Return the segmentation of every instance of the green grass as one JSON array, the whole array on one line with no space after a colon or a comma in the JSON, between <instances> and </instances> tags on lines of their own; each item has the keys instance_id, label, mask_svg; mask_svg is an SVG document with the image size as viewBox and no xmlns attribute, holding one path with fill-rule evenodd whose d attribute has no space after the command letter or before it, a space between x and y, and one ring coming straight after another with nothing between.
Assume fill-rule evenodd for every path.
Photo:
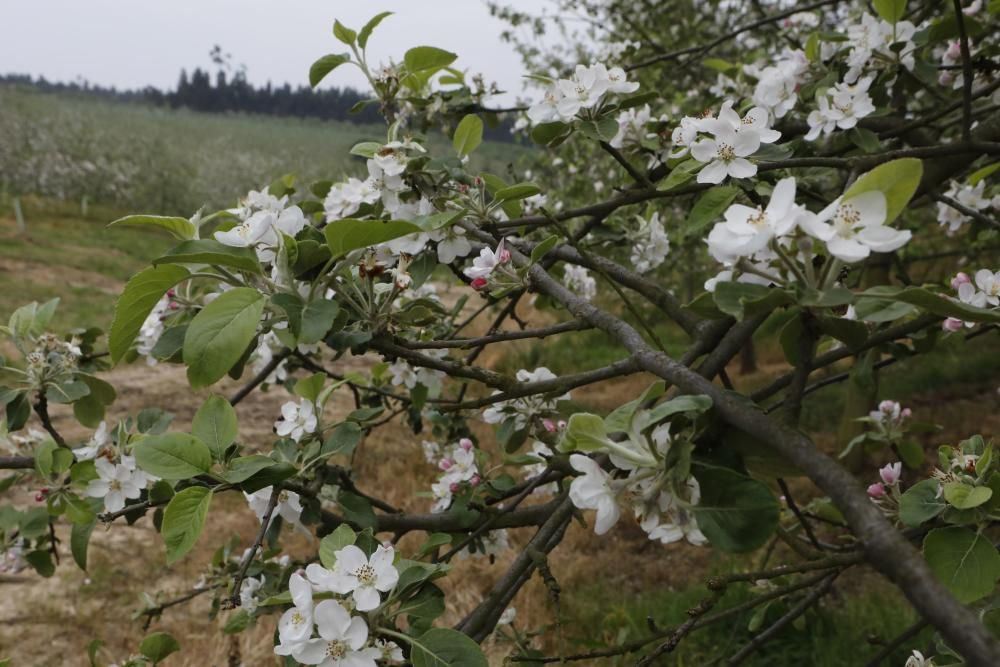
<instances>
[{"instance_id":1,"label":"green grass","mask_svg":"<svg viewBox=\"0 0 1000 667\"><path fill-rule=\"evenodd\" d=\"M796 622L786 627L742 664L754 667L797 665L824 667L863 664L880 650L869 638L887 642L916 621L916 615L896 589L882 580L866 577L861 587L841 596L835 591ZM618 588L595 584L568 589L562 598L565 635L572 648L568 652L583 652L609 644L623 644L650 636L648 618L661 628L674 628L689 618L687 611L709 596L708 590L700 585L677 591L658 590L627 594ZM772 624L799 601L804 593L795 593L785 601L771 602L691 633L668 655L655 664L700 667L733 655L755 635L748 628L753 621L758 632ZM746 585L732 585L712 611L718 612L756 597L767 591ZM931 643L931 632L925 631L893 653L883 664L900 666L914 648L927 651ZM577 664L633 665L639 654ZM645 648L646 652L658 644L654 641Z\"/></svg>"},{"instance_id":2,"label":"green grass","mask_svg":"<svg viewBox=\"0 0 1000 667\"><path fill-rule=\"evenodd\" d=\"M351 147L360 141L386 141L386 127L334 121L239 114L211 114L108 101L78 95L45 93L16 86L0 86L0 188L16 194L36 194L79 202L82 196L134 212L190 215L203 205L218 208L229 206L250 189L259 189L284 174L295 173L304 184L325 179L335 180L365 172L364 159L348 155ZM484 142L472 156L472 168L504 174L509 164L518 162L529 150L512 144ZM425 142L432 154L453 155L449 139L435 132Z\"/></svg>"}]
</instances>

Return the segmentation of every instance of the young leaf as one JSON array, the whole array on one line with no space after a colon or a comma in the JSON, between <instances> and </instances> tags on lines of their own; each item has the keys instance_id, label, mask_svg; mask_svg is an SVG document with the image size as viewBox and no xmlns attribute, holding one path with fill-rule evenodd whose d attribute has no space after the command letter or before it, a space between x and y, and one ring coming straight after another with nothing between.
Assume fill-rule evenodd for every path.
<instances>
[{"instance_id":1,"label":"young leaf","mask_svg":"<svg viewBox=\"0 0 1000 667\"><path fill-rule=\"evenodd\" d=\"M169 433L160 435L148 436L137 443L133 450L138 466L147 473L169 480L187 479L208 472L212 465L212 456L208 446L193 436L183 433Z\"/></svg>"},{"instance_id":2,"label":"young leaf","mask_svg":"<svg viewBox=\"0 0 1000 667\"><path fill-rule=\"evenodd\" d=\"M427 70L436 70L448 66L457 59L457 55L453 53L434 47L426 46L420 46L409 49L404 55L404 63L408 71L412 73L421 72Z\"/></svg>"},{"instance_id":3,"label":"young leaf","mask_svg":"<svg viewBox=\"0 0 1000 667\"><path fill-rule=\"evenodd\" d=\"M463 117L456 128L453 138L453 146L460 157L464 157L470 154L481 144L483 137L483 122L476 114L469 114Z\"/></svg>"},{"instance_id":4,"label":"young leaf","mask_svg":"<svg viewBox=\"0 0 1000 667\"><path fill-rule=\"evenodd\" d=\"M697 466L694 472L700 485L701 497L698 504L692 508L699 528L713 546L723 551L736 552L750 551L764 544L777 526L779 515L779 506L773 495L765 484L726 468L711 466Z\"/></svg>"},{"instance_id":5,"label":"young leaf","mask_svg":"<svg viewBox=\"0 0 1000 667\"><path fill-rule=\"evenodd\" d=\"M215 460L221 460L227 447L234 442L238 434L238 425L236 412L227 399L217 395L212 395L204 402L195 414L192 424L192 435L209 447Z\"/></svg>"},{"instance_id":6,"label":"young leaf","mask_svg":"<svg viewBox=\"0 0 1000 667\"><path fill-rule=\"evenodd\" d=\"M947 507L945 500L939 496L940 483L935 480L925 479L907 489L901 496L899 518L905 526L915 527L937 516Z\"/></svg>"},{"instance_id":7,"label":"young leaf","mask_svg":"<svg viewBox=\"0 0 1000 667\"><path fill-rule=\"evenodd\" d=\"M323 566L330 569L334 567L336 560L335 553L347 546L354 544L357 538L355 532L346 524L342 524L330 534L325 536L321 541L319 549L319 557Z\"/></svg>"},{"instance_id":8,"label":"young leaf","mask_svg":"<svg viewBox=\"0 0 1000 667\"><path fill-rule=\"evenodd\" d=\"M118 225L142 227L151 227L165 230L180 240L190 240L196 237L196 227L187 219L182 217L149 215L129 215L109 223L108 227Z\"/></svg>"},{"instance_id":9,"label":"young leaf","mask_svg":"<svg viewBox=\"0 0 1000 667\"><path fill-rule=\"evenodd\" d=\"M341 54L328 54L315 61L310 68L309 75L310 85L314 88L332 71L341 65L350 61L350 56L346 53Z\"/></svg>"},{"instance_id":10,"label":"young leaf","mask_svg":"<svg viewBox=\"0 0 1000 667\"><path fill-rule=\"evenodd\" d=\"M558 235L551 235L540 243L532 250L530 258L532 263L536 263L558 243L559 239Z\"/></svg>"},{"instance_id":11,"label":"young leaf","mask_svg":"<svg viewBox=\"0 0 1000 667\"><path fill-rule=\"evenodd\" d=\"M410 658L414 667L488 667L488 663L479 645L466 635L455 630L444 628L433 628L420 636L411 639L411 651Z\"/></svg>"},{"instance_id":12,"label":"young leaf","mask_svg":"<svg viewBox=\"0 0 1000 667\"><path fill-rule=\"evenodd\" d=\"M339 20L335 20L333 28L333 33L336 38L344 44L349 46L353 45L357 37L357 33L355 31L348 28L339 22Z\"/></svg>"},{"instance_id":13,"label":"young leaf","mask_svg":"<svg viewBox=\"0 0 1000 667\"><path fill-rule=\"evenodd\" d=\"M213 239L202 239L183 242L155 260L153 265L172 264L210 264L228 267L252 273L261 273L260 264L253 249L228 246Z\"/></svg>"},{"instance_id":14,"label":"young leaf","mask_svg":"<svg viewBox=\"0 0 1000 667\"><path fill-rule=\"evenodd\" d=\"M171 654L180 650L180 646L176 639L168 633L164 632L156 632L144 638L140 645L139 650L142 655L151 660L154 665L158 663Z\"/></svg>"},{"instance_id":15,"label":"young leaf","mask_svg":"<svg viewBox=\"0 0 1000 667\"><path fill-rule=\"evenodd\" d=\"M162 296L170 289L190 274L185 268L172 265L163 265L145 269L130 279L116 304L114 317L109 334L109 349L112 362L114 365L125 356L139 332L143 323Z\"/></svg>"},{"instance_id":16,"label":"young leaf","mask_svg":"<svg viewBox=\"0 0 1000 667\"><path fill-rule=\"evenodd\" d=\"M266 297L253 288L235 288L223 293L199 312L189 325L184 341L183 356L187 369L188 380L193 388L209 386L223 377L241 358L256 334L258 324L266 302Z\"/></svg>"},{"instance_id":17,"label":"young leaf","mask_svg":"<svg viewBox=\"0 0 1000 667\"><path fill-rule=\"evenodd\" d=\"M685 237L700 236L702 230L721 216L740 192L739 188L731 186L717 186L708 190L698 198L687 217L683 232Z\"/></svg>"},{"instance_id":18,"label":"young leaf","mask_svg":"<svg viewBox=\"0 0 1000 667\"><path fill-rule=\"evenodd\" d=\"M212 497L212 491L204 487L197 486L187 488L177 493L169 502L164 512L161 533L167 550L167 565L172 564L185 555L195 544L203 529Z\"/></svg>"},{"instance_id":19,"label":"young leaf","mask_svg":"<svg viewBox=\"0 0 1000 667\"><path fill-rule=\"evenodd\" d=\"M875 10L881 18L889 23L894 24L898 22L905 15L907 0L873 0L873 5Z\"/></svg>"},{"instance_id":20,"label":"young leaf","mask_svg":"<svg viewBox=\"0 0 1000 667\"><path fill-rule=\"evenodd\" d=\"M368 21L359 32L357 41L359 46L364 49L372 32L381 22L385 18L393 14L387 11L378 14Z\"/></svg>"},{"instance_id":21,"label":"young leaf","mask_svg":"<svg viewBox=\"0 0 1000 667\"><path fill-rule=\"evenodd\" d=\"M346 219L330 223L323 231L328 245L334 257L339 257L353 250L367 247L395 239L409 234L421 232L422 228L410 222L399 220L384 222L372 220L368 221Z\"/></svg>"}]
</instances>

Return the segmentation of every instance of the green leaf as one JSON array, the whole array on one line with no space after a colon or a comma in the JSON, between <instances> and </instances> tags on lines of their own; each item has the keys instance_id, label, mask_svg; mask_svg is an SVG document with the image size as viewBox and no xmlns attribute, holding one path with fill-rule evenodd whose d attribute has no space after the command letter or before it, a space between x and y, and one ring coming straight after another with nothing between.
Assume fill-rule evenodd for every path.
<instances>
[{"instance_id":1,"label":"green leaf","mask_svg":"<svg viewBox=\"0 0 1000 667\"><path fill-rule=\"evenodd\" d=\"M559 239L559 235L551 235L532 249L530 257L532 264L536 263L558 243Z\"/></svg>"},{"instance_id":2,"label":"green leaf","mask_svg":"<svg viewBox=\"0 0 1000 667\"><path fill-rule=\"evenodd\" d=\"M936 480L926 479L910 487L901 495L899 517L904 524L911 527L916 527L940 514L948 506L943 498L939 497L940 484Z\"/></svg>"},{"instance_id":3,"label":"green leaf","mask_svg":"<svg viewBox=\"0 0 1000 667\"><path fill-rule=\"evenodd\" d=\"M609 439L603 419L597 415L588 413L575 413L569 418L566 429L558 446L559 450L565 452L573 451L590 452L604 450Z\"/></svg>"},{"instance_id":4,"label":"green leaf","mask_svg":"<svg viewBox=\"0 0 1000 667\"><path fill-rule=\"evenodd\" d=\"M209 386L223 377L241 358L256 334L258 325L265 306L266 297L253 288L234 288L223 293L201 310L190 323L184 340L183 355L189 382L194 389Z\"/></svg>"},{"instance_id":5,"label":"green leaf","mask_svg":"<svg viewBox=\"0 0 1000 667\"><path fill-rule=\"evenodd\" d=\"M845 201L863 193L871 191L880 191L885 195L887 210L885 224L891 223L905 208L916 191L922 177L922 161L916 158L903 158L880 165L860 177L842 196Z\"/></svg>"},{"instance_id":6,"label":"green leaf","mask_svg":"<svg viewBox=\"0 0 1000 667\"><path fill-rule=\"evenodd\" d=\"M165 230L180 240L186 240L195 239L197 228L187 219L182 217L149 215L129 215L109 223L108 227L117 225L159 228Z\"/></svg>"},{"instance_id":7,"label":"green leaf","mask_svg":"<svg viewBox=\"0 0 1000 667\"><path fill-rule=\"evenodd\" d=\"M662 191L668 191L690 180L703 164L693 159L688 159L674 167L668 175L666 179L657 186L657 190Z\"/></svg>"},{"instance_id":8,"label":"green leaf","mask_svg":"<svg viewBox=\"0 0 1000 667\"><path fill-rule=\"evenodd\" d=\"M204 487L197 486L183 489L172 498L164 510L161 532L166 548L168 565L172 564L188 553L194 546L203 529L212 497L212 491Z\"/></svg>"},{"instance_id":9,"label":"green leaf","mask_svg":"<svg viewBox=\"0 0 1000 667\"><path fill-rule=\"evenodd\" d=\"M472 153L482 143L484 126L482 121L476 114L468 114L462 118L457 127L453 136L453 146L460 157L464 157Z\"/></svg>"},{"instance_id":10,"label":"green leaf","mask_svg":"<svg viewBox=\"0 0 1000 667\"><path fill-rule=\"evenodd\" d=\"M573 131L573 126L559 121L542 123L536 125L531 129L530 134L531 139L536 143L543 145L550 145L568 136Z\"/></svg>"},{"instance_id":11,"label":"green leaf","mask_svg":"<svg viewBox=\"0 0 1000 667\"><path fill-rule=\"evenodd\" d=\"M156 632L143 639L139 647L139 652L144 656L153 662L154 665L158 663L171 654L180 650L180 646L176 639L168 633L164 632Z\"/></svg>"},{"instance_id":12,"label":"green leaf","mask_svg":"<svg viewBox=\"0 0 1000 667\"><path fill-rule=\"evenodd\" d=\"M88 546L91 534L96 524L96 519L86 523L74 523L71 528L70 545L71 553L74 561L80 569L86 571L87 567Z\"/></svg>"},{"instance_id":13,"label":"green leaf","mask_svg":"<svg viewBox=\"0 0 1000 667\"><path fill-rule=\"evenodd\" d=\"M1000 311L975 307L951 298L935 293L923 288L915 287L878 286L869 289L859 295L863 297L871 297L888 300L892 300L916 306L930 313L944 317L952 317L966 321L990 323L1000 322Z\"/></svg>"},{"instance_id":14,"label":"green leaf","mask_svg":"<svg viewBox=\"0 0 1000 667\"><path fill-rule=\"evenodd\" d=\"M927 534L923 544L923 553L933 573L960 601L967 604L991 594L1000 575L1000 556L991 541L967 528L953 526L933 530Z\"/></svg>"},{"instance_id":15,"label":"green leaf","mask_svg":"<svg viewBox=\"0 0 1000 667\"><path fill-rule=\"evenodd\" d=\"M160 299L167 291L188 276L189 272L183 267L168 265L163 265L145 269L131 278L126 285L116 304L114 317L109 334L109 349L112 362L114 365L125 356L139 332L143 323Z\"/></svg>"},{"instance_id":16,"label":"green leaf","mask_svg":"<svg viewBox=\"0 0 1000 667\"><path fill-rule=\"evenodd\" d=\"M364 248L422 231L420 227L410 222L399 220L388 221L345 219L328 224L323 231L334 258L342 256L353 250Z\"/></svg>"},{"instance_id":17,"label":"green leaf","mask_svg":"<svg viewBox=\"0 0 1000 667\"><path fill-rule=\"evenodd\" d=\"M88 394L77 400L73 404L74 415L81 424L90 428L96 428L104 418L106 406L110 405L116 398L115 388L109 383L94 376L82 373L76 373L75 378L85 384L89 389Z\"/></svg>"},{"instance_id":18,"label":"green leaf","mask_svg":"<svg viewBox=\"0 0 1000 667\"><path fill-rule=\"evenodd\" d=\"M306 304L301 312L300 332L298 338L299 344L311 344L316 343L323 339L332 326L339 312L339 304L335 301L319 298Z\"/></svg>"},{"instance_id":19,"label":"green leaf","mask_svg":"<svg viewBox=\"0 0 1000 667\"><path fill-rule=\"evenodd\" d=\"M228 635L240 633L248 627L250 622L250 615L245 609L241 609L230 616L223 628L223 633Z\"/></svg>"},{"instance_id":20,"label":"green leaf","mask_svg":"<svg viewBox=\"0 0 1000 667\"><path fill-rule=\"evenodd\" d=\"M778 523L779 507L776 499L765 484L725 468L700 465L695 469L695 476L700 485L701 495L698 505L692 508L699 528L713 546L723 551L734 552L750 551L764 544L773 533Z\"/></svg>"},{"instance_id":21,"label":"green leaf","mask_svg":"<svg viewBox=\"0 0 1000 667\"><path fill-rule=\"evenodd\" d=\"M346 27L337 20L334 21L333 32L334 36L340 41L346 45L350 46L354 44L358 34L353 30Z\"/></svg>"},{"instance_id":22,"label":"green leaf","mask_svg":"<svg viewBox=\"0 0 1000 667\"><path fill-rule=\"evenodd\" d=\"M225 453L226 448L234 442L238 434L238 422L236 412L227 399L218 395L212 395L204 402L195 414L192 424L192 435L208 446L215 460L222 460Z\"/></svg>"},{"instance_id":23,"label":"green leaf","mask_svg":"<svg viewBox=\"0 0 1000 667\"><path fill-rule=\"evenodd\" d=\"M967 181L970 185L975 186L983 179L991 175L1000 169L1000 162L996 162L979 169L968 176Z\"/></svg>"},{"instance_id":24,"label":"green leaf","mask_svg":"<svg viewBox=\"0 0 1000 667\"><path fill-rule=\"evenodd\" d=\"M350 62L350 56L346 52L341 54L329 54L320 58L311 65L309 72L309 79L311 87L315 88L329 73L341 65Z\"/></svg>"},{"instance_id":25,"label":"green leaf","mask_svg":"<svg viewBox=\"0 0 1000 667\"><path fill-rule=\"evenodd\" d=\"M236 247L228 246L213 239L196 240L186 241L176 246L152 262L158 266L164 264L201 264L225 266L247 272L260 274L261 270L256 253L252 248Z\"/></svg>"},{"instance_id":26,"label":"green leaf","mask_svg":"<svg viewBox=\"0 0 1000 667\"><path fill-rule=\"evenodd\" d=\"M856 126L848 131L847 135L851 142L861 149L866 153L873 154L883 150L877 135L872 131Z\"/></svg>"},{"instance_id":27,"label":"green leaf","mask_svg":"<svg viewBox=\"0 0 1000 667\"><path fill-rule=\"evenodd\" d=\"M688 215L683 231L684 236L688 237L701 236L702 230L721 216L740 192L739 188L732 186L718 186L709 189L698 198Z\"/></svg>"},{"instance_id":28,"label":"green leaf","mask_svg":"<svg viewBox=\"0 0 1000 667\"><path fill-rule=\"evenodd\" d=\"M385 18L393 14L387 11L378 14L366 23L360 31L358 35L358 44L362 49L366 48L368 40L374 28L378 26L384 18Z\"/></svg>"},{"instance_id":29,"label":"green leaf","mask_svg":"<svg viewBox=\"0 0 1000 667\"><path fill-rule=\"evenodd\" d=\"M944 496L948 503L954 507L960 509L971 509L979 506L989 501L992 496L992 489L987 486L972 486L959 482L951 482L944 485Z\"/></svg>"},{"instance_id":30,"label":"green leaf","mask_svg":"<svg viewBox=\"0 0 1000 667\"><path fill-rule=\"evenodd\" d=\"M342 455L349 456L354 450L360 442L362 435L361 427L355 422L349 421L338 425L324 443L321 449L321 455L328 457L336 455Z\"/></svg>"},{"instance_id":31,"label":"green leaf","mask_svg":"<svg viewBox=\"0 0 1000 667\"><path fill-rule=\"evenodd\" d=\"M445 628L433 628L420 636L411 639L411 653L410 658L414 667L488 667L488 663L479 645L466 635L458 631Z\"/></svg>"},{"instance_id":32,"label":"green leaf","mask_svg":"<svg viewBox=\"0 0 1000 667\"><path fill-rule=\"evenodd\" d=\"M158 435L148 436L137 443L133 450L138 466L147 473L169 480L187 479L208 472L212 465L212 455L207 445L191 435L183 433L169 433Z\"/></svg>"},{"instance_id":33,"label":"green leaf","mask_svg":"<svg viewBox=\"0 0 1000 667\"><path fill-rule=\"evenodd\" d=\"M539 194L541 190L537 185L530 183L519 183L514 185L497 190L494 194L494 200L498 202L502 202L520 200Z\"/></svg>"},{"instance_id":34,"label":"green leaf","mask_svg":"<svg viewBox=\"0 0 1000 667\"><path fill-rule=\"evenodd\" d=\"M335 553L347 546L355 544L357 536L351 527L346 524L341 524L331 533L325 536L321 541L319 551L319 557L323 566L329 569L334 567L336 560Z\"/></svg>"},{"instance_id":35,"label":"green leaf","mask_svg":"<svg viewBox=\"0 0 1000 667\"><path fill-rule=\"evenodd\" d=\"M905 16L907 0L873 0L873 5L875 10L882 19L892 24L896 23Z\"/></svg>"},{"instance_id":36,"label":"green leaf","mask_svg":"<svg viewBox=\"0 0 1000 667\"><path fill-rule=\"evenodd\" d=\"M718 308L723 312L741 320L746 317L768 312L782 305L788 305L793 302L792 297L783 290L750 283L732 282L719 282L716 287L713 297Z\"/></svg>"},{"instance_id":37,"label":"green leaf","mask_svg":"<svg viewBox=\"0 0 1000 667\"><path fill-rule=\"evenodd\" d=\"M454 62L457 58L456 54L435 47L425 46L420 46L409 49L404 55L404 63L407 70L412 73L421 72L427 70L436 70L447 66Z\"/></svg>"},{"instance_id":38,"label":"green leaf","mask_svg":"<svg viewBox=\"0 0 1000 667\"><path fill-rule=\"evenodd\" d=\"M229 462L228 469L222 473L221 477L231 484L237 484L246 480L263 470L278 465L276 461L267 456L258 454L248 456L238 457Z\"/></svg>"},{"instance_id":39,"label":"green leaf","mask_svg":"<svg viewBox=\"0 0 1000 667\"><path fill-rule=\"evenodd\" d=\"M55 571L55 565L48 550L35 550L28 553L24 558L40 576L48 578L52 576Z\"/></svg>"}]
</instances>

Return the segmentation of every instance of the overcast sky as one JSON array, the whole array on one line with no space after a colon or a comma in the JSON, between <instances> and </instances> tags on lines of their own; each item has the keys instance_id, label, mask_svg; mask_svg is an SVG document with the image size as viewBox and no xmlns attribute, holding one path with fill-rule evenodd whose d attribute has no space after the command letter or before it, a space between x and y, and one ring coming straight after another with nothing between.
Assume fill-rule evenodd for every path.
<instances>
[{"instance_id":1,"label":"overcast sky","mask_svg":"<svg viewBox=\"0 0 1000 667\"><path fill-rule=\"evenodd\" d=\"M4 34L0 42L0 72L42 75L51 80L71 81L81 77L93 83L131 89L151 85L161 88L175 87L181 68L210 67L209 50L216 43L233 56L233 62L246 65L249 79L255 84L278 83L306 84L309 65L322 54L346 50L331 34L334 18L356 30L380 10L396 12L383 21L369 43L369 61L400 59L405 49L426 43L459 53L458 67L485 74L507 91L522 92L520 58L498 37L504 23L492 18L482 0L142 0L13 0L3 3ZM321 85L367 87L364 79L354 67L339 69ZM506 0L509 4L525 9L541 6L541 0Z\"/></svg>"}]
</instances>

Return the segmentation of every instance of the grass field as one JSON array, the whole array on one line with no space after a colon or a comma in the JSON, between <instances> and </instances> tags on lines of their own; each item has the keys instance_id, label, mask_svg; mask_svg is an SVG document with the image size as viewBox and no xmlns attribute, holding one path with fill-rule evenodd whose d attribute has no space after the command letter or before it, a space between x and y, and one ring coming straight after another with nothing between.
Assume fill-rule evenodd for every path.
<instances>
[{"instance_id":1,"label":"grass field","mask_svg":"<svg viewBox=\"0 0 1000 667\"><path fill-rule=\"evenodd\" d=\"M77 202L83 197L135 211L189 216L202 206L227 207L251 188L258 189L284 174L295 173L303 183L364 172L364 161L347 153L359 141L385 141L385 127L342 122L234 114L210 114L114 102L78 95L45 93L18 86L0 86L0 190L10 195L34 194ZM527 149L511 144L485 142L473 156L474 167L504 174L509 164L518 162ZM426 143L449 155L444 135L431 133Z\"/></svg>"}]
</instances>

